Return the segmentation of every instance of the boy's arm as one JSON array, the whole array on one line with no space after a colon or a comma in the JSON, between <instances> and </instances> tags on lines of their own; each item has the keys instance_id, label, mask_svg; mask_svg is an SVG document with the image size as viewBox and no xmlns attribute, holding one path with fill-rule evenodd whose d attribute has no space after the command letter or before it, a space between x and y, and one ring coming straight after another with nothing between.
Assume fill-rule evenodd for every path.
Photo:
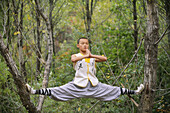
<instances>
[{"instance_id":1,"label":"boy's arm","mask_svg":"<svg viewBox=\"0 0 170 113\"><path fill-rule=\"evenodd\" d=\"M91 54L91 52L87 49L86 48L86 52L87 54L82 56L78 56L78 58L75 54L71 56L71 61L74 63L85 58L95 58L95 61L98 62L103 62L107 60L107 57L99 55L95 55Z\"/></svg>"},{"instance_id":2,"label":"boy's arm","mask_svg":"<svg viewBox=\"0 0 170 113\"><path fill-rule=\"evenodd\" d=\"M74 63L85 58L88 58L90 56L88 55L80 56L76 56L74 53L71 57L71 61Z\"/></svg>"},{"instance_id":3,"label":"boy's arm","mask_svg":"<svg viewBox=\"0 0 170 113\"><path fill-rule=\"evenodd\" d=\"M102 62L107 61L107 57L99 55L92 55L91 53L90 57L92 58L96 58L95 61L98 62Z\"/></svg>"},{"instance_id":4,"label":"boy's arm","mask_svg":"<svg viewBox=\"0 0 170 113\"><path fill-rule=\"evenodd\" d=\"M107 60L107 57L99 55L95 55L91 54L91 53L88 49L86 50L89 54L90 59L91 58L95 58L95 61L98 62L103 62Z\"/></svg>"}]
</instances>

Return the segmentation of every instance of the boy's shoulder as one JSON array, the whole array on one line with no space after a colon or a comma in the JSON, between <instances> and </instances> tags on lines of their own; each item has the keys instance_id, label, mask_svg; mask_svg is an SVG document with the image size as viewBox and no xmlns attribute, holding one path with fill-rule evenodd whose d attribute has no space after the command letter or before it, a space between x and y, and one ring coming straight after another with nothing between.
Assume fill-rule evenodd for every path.
<instances>
[{"instance_id":1,"label":"boy's shoulder","mask_svg":"<svg viewBox=\"0 0 170 113\"><path fill-rule=\"evenodd\" d=\"M73 56L82 56L82 54L80 53L76 53L76 54L71 55Z\"/></svg>"}]
</instances>

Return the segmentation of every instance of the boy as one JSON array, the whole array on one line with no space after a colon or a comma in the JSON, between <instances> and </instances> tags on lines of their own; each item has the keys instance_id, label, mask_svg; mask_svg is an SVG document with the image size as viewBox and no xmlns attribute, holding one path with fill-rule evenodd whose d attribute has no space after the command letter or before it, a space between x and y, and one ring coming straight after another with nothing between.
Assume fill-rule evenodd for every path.
<instances>
[{"instance_id":1,"label":"boy","mask_svg":"<svg viewBox=\"0 0 170 113\"><path fill-rule=\"evenodd\" d=\"M98 62L102 62L107 60L108 59L104 56L96 55L90 54L92 53L88 50L89 48L89 41L87 38L83 37L77 40L77 46L79 49L80 53L72 55L71 58L72 63L73 61L73 66L76 71L74 80L62 86L58 87L48 88L37 90L35 90L32 88L27 84L26 85L27 89L30 94L34 94L47 95L51 98L58 101L65 101L76 98L94 98L98 99L102 101L110 101L117 98L122 94L140 94L143 89L144 89L144 85L142 84L139 86L137 90L130 90L123 88L118 87L105 84L102 83L98 81L97 77L95 76L96 72L96 68L95 63Z\"/></svg>"}]
</instances>

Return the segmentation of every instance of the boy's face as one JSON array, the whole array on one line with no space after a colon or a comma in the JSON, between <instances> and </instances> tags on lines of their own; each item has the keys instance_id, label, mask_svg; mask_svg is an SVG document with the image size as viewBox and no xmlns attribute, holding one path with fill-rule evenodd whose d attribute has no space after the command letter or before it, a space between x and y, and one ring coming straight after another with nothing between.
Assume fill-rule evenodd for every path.
<instances>
[{"instance_id":1,"label":"boy's face","mask_svg":"<svg viewBox=\"0 0 170 113\"><path fill-rule=\"evenodd\" d=\"M89 44L88 39L80 39L79 42L79 44L77 44L77 48L78 47L80 51L85 52L87 51L85 50L89 48Z\"/></svg>"}]
</instances>

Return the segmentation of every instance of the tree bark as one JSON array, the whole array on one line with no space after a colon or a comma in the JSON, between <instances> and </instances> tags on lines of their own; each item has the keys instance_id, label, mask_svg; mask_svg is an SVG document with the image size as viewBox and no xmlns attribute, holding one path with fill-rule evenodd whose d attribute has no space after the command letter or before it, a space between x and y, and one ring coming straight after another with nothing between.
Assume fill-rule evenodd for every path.
<instances>
[{"instance_id":1,"label":"tree bark","mask_svg":"<svg viewBox=\"0 0 170 113\"><path fill-rule=\"evenodd\" d=\"M20 22L18 16L19 12L18 14L19 6L20 4L17 4L17 7L15 2L16 1L12 0L13 7L14 7L13 9L15 14L14 16L14 20L16 28L16 32L20 32L18 34L18 40L17 44L18 46L19 60L19 71L21 75L22 76L26 76L25 64L23 54L23 47L22 49L23 43L22 36L23 22L23 2L21 2L20 14Z\"/></svg>"},{"instance_id":2,"label":"tree bark","mask_svg":"<svg viewBox=\"0 0 170 113\"><path fill-rule=\"evenodd\" d=\"M145 52L145 58L144 75L144 82L145 88L143 93L142 94L141 102L138 111L139 109L139 113L152 113L153 105L154 100L155 96L154 92L151 90L156 88L157 74L157 61L158 45L154 43L159 39L159 35L158 30L159 32L158 9L155 0L147 0L147 31L145 40L144 44Z\"/></svg>"},{"instance_id":3,"label":"tree bark","mask_svg":"<svg viewBox=\"0 0 170 113\"><path fill-rule=\"evenodd\" d=\"M137 16L136 3L137 0L133 0L133 11L134 25L134 35L133 33L134 39L134 46L136 52L137 49L137 43L138 35L137 22Z\"/></svg>"},{"instance_id":4,"label":"tree bark","mask_svg":"<svg viewBox=\"0 0 170 113\"><path fill-rule=\"evenodd\" d=\"M91 0L91 4L89 0L85 0L86 5L85 6L85 10L86 10L84 14L84 22L87 35L88 38L90 38L91 22L92 20L93 10L97 2L97 0L95 0L95 4L93 1L94 0Z\"/></svg>"},{"instance_id":5,"label":"tree bark","mask_svg":"<svg viewBox=\"0 0 170 113\"><path fill-rule=\"evenodd\" d=\"M138 34L137 21L137 13L136 4L137 0L133 0L133 13L134 27L134 31L133 35L134 39L134 45L135 53L137 51L138 45L137 46L138 38ZM135 73L136 71L138 60L138 56L136 56L135 61ZM136 76L136 73L135 74Z\"/></svg>"},{"instance_id":6,"label":"tree bark","mask_svg":"<svg viewBox=\"0 0 170 113\"><path fill-rule=\"evenodd\" d=\"M93 12L93 8L94 9L97 2L97 0L95 0L95 3L93 3L93 0L91 0L91 4L88 3L90 3L89 0L85 0L86 6L85 4L86 14L83 9L84 15L84 23L86 31L87 37L87 38L91 39L90 38L91 24ZM91 44L90 45L90 52L91 50ZM90 43L92 42L88 42Z\"/></svg>"},{"instance_id":7,"label":"tree bark","mask_svg":"<svg viewBox=\"0 0 170 113\"><path fill-rule=\"evenodd\" d=\"M40 34L41 36L40 31L40 16L38 12L36 10L36 14L37 26L37 34L36 38L37 48L36 53L37 57L36 64L36 78L38 82L39 80L38 76L40 73L40 63L41 55L41 51L40 38Z\"/></svg>"},{"instance_id":8,"label":"tree bark","mask_svg":"<svg viewBox=\"0 0 170 113\"><path fill-rule=\"evenodd\" d=\"M91 16L92 16L90 12L91 12L89 6L89 0L86 0L86 11L87 25L86 32L89 33L90 31L91 20Z\"/></svg>"},{"instance_id":9,"label":"tree bark","mask_svg":"<svg viewBox=\"0 0 170 113\"><path fill-rule=\"evenodd\" d=\"M25 65L23 53L23 38L22 34L23 26L23 0L21 3L20 19L20 20L18 28L17 26L18 30L19 31L20 31L19 35L18 36L18 43L19 57L19 67L21 75L22 76L26 76L26 72L25 68L26 70Z\"/></svg>"},{"instance_id":10,"label":"tree bark","mask_svg":"<svg viewBox=\"0 0 170 113\"><path fill-rule=\"evenodd\" d=\"M54 38L53 25L53 19L52 14L54 7L54 5L53 0L49 0L50 7L49 14L49 18L51 29L52 38L53 42L53 53L55 57L56 52L54 43L55 39ZM53 63L52 67L54 70L55 66L55 58L53 58L53 62L52 65ZM55 71L51 71L54 73L55 75Z\"/></svg>"},{"instance_id":11,"label":"tree bark","mask_svg":"<svg viewBox=\"0 0 170 113\"><path fill-rule=\"evenodd\" d=\"M7 24L6 28L7 28L6 32L7 44L7 48L9 48L9 44L11 44L10 31L10 9L8 9L7 14ZM7 8L10 8L9 4L9 0L7 2Z\"/></svg>"},{"instance_id":12,"label":"tree bark","mask_svg":"<svg viewBox=\"0 0 170 113\"><path fill-rule=\"evenodd\" d=\"M49 0L50 7L49 14L49 20L51 28L52 37L53 41L53 52L55 56L55 49L54 42L54 38L53 33L54 35L53 30L53 20L52 22L53 19L52 14L54 5L53 7L53 0Z\"/></svg>"},{"instance_id":13,"label":"tree bark","mask_svg":"<svg viewBox=\"0 0 170 113\"><path fill-rule=\"evenodd\" d=\"M38 12L42 17L46 23L48 34L48 43L47 41L48 45L48 53L47 60L45 66L44 77L43 81L42 88L47 88L49 79L49 75L51 68L52 59L53 51L53 47L52 32L50 22L46 15L44 15L42 11L40 9L39 2L36 0L35 1L36 5L36 9ZM46 96L42 95L41 95L39 99L38 106L37 105L37 110L40 111L42 110L42 106L44 101L44 97Z\"/></svg>"},{"instance_id":14,"label":"tree bark","mask_svg":"<svg viewBox=\"0 0 170 113\"><path fill-rule=\"evenodd\" d=\"M166 16L166 20L167 26L170 25L170 0L165 0L165 6ZM168 39L169 51L170 49L170 31L169 33L170 29L170 26L167 31L169 32L168 35Z\"/></svg>"},{"instance_id":15,"label":"tree bark","mask_svg":"<svg viewBox=\"0 0 170 113\"><path fill-rule=\"evenodd\" d=\"M26 90L24 79L24 77L20 75L19 71L15 63L12 58L11 54L10 54L8 49L5 45L3 41L3 39L0 34L0 52L1 54L4 58L9 68L9 70L13 77L15 85L16 85L18 91L17 92L20 97L21 101L23 105L27 110L30 113L36 113L38 112L36 108L30 100L30 97L27 91Z\"/></svg>"}]
</instances>

